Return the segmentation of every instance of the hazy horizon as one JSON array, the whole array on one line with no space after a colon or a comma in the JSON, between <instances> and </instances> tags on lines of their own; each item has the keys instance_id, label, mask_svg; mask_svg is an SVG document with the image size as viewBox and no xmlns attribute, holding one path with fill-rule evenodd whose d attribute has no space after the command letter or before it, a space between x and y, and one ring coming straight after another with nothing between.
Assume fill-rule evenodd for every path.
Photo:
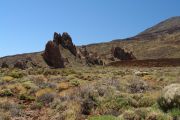
<instances>
[{"instance_id":1,"label":"hazy horizon","mask_svg":"<svg viewBox=\"0 0 180 120\"><path fill-rule=\"evenodd\" d=\"M25 53L36 52L44 50L47 41L53 39L53 33L56 32L62 33L63 32L67 32L72 36L73 42L77 45L82 45L94 43L105 42L110 41L116 39L121 39L131 37L160 22L171 17L178 16L180 15L179 13L180 9L179 7L180 1L176 0L169 0L165 1L161 0L155 0L149 1L137 0L135 3L130 0L113 0L109 1L99 0L97 1L93 0L89 1L85 0L76 0L78 1L68 0L65 1L61 0L49 0L45 1L41 0L36 1L36 0L27 1L19 0L15 1L11 0L7 0L5 1L0 1L0 17L1 15L0 24L1 33L0 38L1 42L0 47L0 57L17 54Z\"/></svg>"}]
</instances>

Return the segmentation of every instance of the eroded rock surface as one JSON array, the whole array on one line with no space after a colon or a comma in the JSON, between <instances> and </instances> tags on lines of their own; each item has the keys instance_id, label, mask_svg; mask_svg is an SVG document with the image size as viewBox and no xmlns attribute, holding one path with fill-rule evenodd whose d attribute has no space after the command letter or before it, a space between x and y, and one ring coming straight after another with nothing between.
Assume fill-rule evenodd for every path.
<instances>
[{"instance_id":1,"label":"eroded rock surface","mask_svg":"<svg viewBox=\"0 0 180 120\"><path fill-rule=\"evenodd\" d=\"M82 46L79 50L78 52L78 56L82 59L84 59L86 64L89 65L103 65L103 61L97 53L89 52L86 48L86 46Z\"/></svg>"},{"instance_id":2,"label":"eroded rock surface","mask_svg":"<svg viewBox=\"0 0 180 120\"><path fill-rule=\"evenodd\" d=\"M113 57L114 57L121 60L131 60L136 59L134 55L133 56L132 52L127 52L123 49L119 47L115 47L114 49L114 46L111 50Z\"/></svg>"},{"instance_id":3,"label":"eroded rock surface","mask_svg":"<svg viewBox=\"0 0 180 120\"><path fill-rule=\"evenodd\" d=\"M45 61L46 61L49 66L56 68L64 68L64 62L62 57L61 56L60 50L58 45L54 42L53 41L49 41L46 45L44 53L43 52L43 57Z\"/></svg>"},{"instance_id":4,"label":"eroded rock surface","mask_svg":"<svg viewBox=\"0 0 180 120\"><path fill-rule=\"evenodd\" d=\"M5 62L3 62L1 66L1 68L9 68L9 65Z\"/></svg>"},{"instance_id":5,"label":"eroded rock surface","mask_svg":"<svg viewBox=\"0 0 180 120\"><path fill-rule=\"evenodd\" d=\"M14 68L22 69L23 70L27 68L27 65L25 61L19 61L21 60L17 61L14 65Z\"/></svg>"}]
</instances>

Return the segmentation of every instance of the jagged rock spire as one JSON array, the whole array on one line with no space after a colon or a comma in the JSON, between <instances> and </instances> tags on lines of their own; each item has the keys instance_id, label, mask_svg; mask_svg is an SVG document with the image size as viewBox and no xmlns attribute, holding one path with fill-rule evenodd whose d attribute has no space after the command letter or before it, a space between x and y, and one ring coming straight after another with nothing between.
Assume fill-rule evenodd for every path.
<instances>
[{"instance_id":1,"label":"jagged rock spire","mask_svg":"<svg viewBox=\"0 0 180 120\"><path fill-rule=\"evenodd\" d=\"M62 38L61 39L61 34L56 32L54 32L53 42L57 44L57 45L61 44Z\"/></svg>"}]
</instances>

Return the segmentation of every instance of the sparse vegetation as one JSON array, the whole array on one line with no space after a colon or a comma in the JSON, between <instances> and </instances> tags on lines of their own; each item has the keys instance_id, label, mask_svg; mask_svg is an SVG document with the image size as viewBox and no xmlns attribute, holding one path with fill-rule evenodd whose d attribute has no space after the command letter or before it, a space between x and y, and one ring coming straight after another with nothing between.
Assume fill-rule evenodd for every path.
<instances>
[{"instance_id":1,"label":"sparse vegetation","mask_svg":"<svg viewBox=\"0 0 180 120\"><path fill-rule=\"evenodd\" d=\"M53 101L54 99L54 97L53 90L49 88L44 88L46 89L42 89L36 92L36 95L37 101L41 102L45 104L47 104Z\"/></svg>"},{"instance_id":2,"label":"sparse vegetation","mask_svg":"<svg viewBox=\"0 0 180 120\"><path fill-rule=\"evenodd\" d=\"M179 67L175 68L168 68L168 70L161 68L139 68L138 71L147 71L149 75L135 75L136 68L126 69L128 68L104 67L83 67L85 68L75 70L71 68L69 71L67 67L65 70L59 69L47 69L35 71L37 73L26 72L30 70L16 70L15 76L13 70L7 70L2 73L0 77L1 84L0 85L0 101L11 100L8 102L1 102L1 106L0 111L6 111L4 112L0 112L1 117L4 119L11 119L13 116L26 118L26 114L29 114L29 111L35 111L30 115L34 117L36 111L41 111L43 115L47 117L49 116L53 119L57 119L72 120L77 119L100 120L107 120L142 119L148 120L153 119L171 120L171 118L176 118L180 115L178 106L174 107L168 106L168 109L164 109L165 103L162 96L161 91L164 87L171 83L178 83L179 72L174 72L175 69L179 71ZM48 111L48 114L43 113L43 111ZM169 76L172 78L168 80ZM20 72L23 76L19 75ZM9 74L13 72L13 75ZM163 80L159 79L163 78Z\"/></svg>"},{"instance_id":3,"label":"sparse vegetation","mask_svg":"<svg viewBox=\"0 0 180 120\"><path fill-rule=\"evenodd\" d=\"M87 120L118 120L116 117L108 115L103 115L105 116L99 116L91 117Z\"/></svg>"},{"instance_id":4,"label":"sparse vegetation","mask_svg":"<svg viewBox=\"0 0 180 120\"><path fill-rule=\"evenodd\" d=\"M4 89L0 91L0 96L2 97L9 96L13 96L13 94L11 90L9 89Z\"/></svg>"}]
</instances>

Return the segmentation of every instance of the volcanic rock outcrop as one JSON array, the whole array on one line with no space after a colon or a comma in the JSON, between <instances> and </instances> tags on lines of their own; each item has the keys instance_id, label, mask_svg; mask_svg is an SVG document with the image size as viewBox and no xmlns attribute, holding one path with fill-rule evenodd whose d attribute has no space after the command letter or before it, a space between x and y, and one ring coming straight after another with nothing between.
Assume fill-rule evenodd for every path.
<instances>
[{"instance_id":1,"label":"volcanic rock outcrop","mask_svg":"<svg viewBox=\"0 0 180 120\"><path fill-rule=\"evenodd\" d=\"M57 44L58 45L62 45L63 48L64 46L64 48L69 50L75 57L77 53L76 49L76 46L73 44L71 36L66 32L65 31L62 35L62 37L60 33L59 34L55 32L54 35L54 37L53 42Z\"/></svg>"},{"instance_id":2,"label":"volcanic rock outcrop","mask_svg":"<svg viewBox=\"0 0 180 120\"><path fill-rule=\"evenodd\" d=\"M9 68L9 65L5 62L3 62L1 66L1 68Z\"/></svg>"},{"instance_id":3,"label":"volcanic rock outcrop","mask_svg":"<svg viewBox=\"0 0 180 120\"><path fill-rule=\"evenodd\" d=\"M58 44L56 42L58 42L58 40L59 39L55 39L54 41L49 41L48 42L46 45L45 50L43 54L43 57L47 64L52 67L57 68L64 68L64 62L62 57L61 56L60 50ZM57 40L57 41L55 41L55 40Z\"/></svg>"},{"instance_id":4,"label":"volcanic rock outcrop","mask_svg":"<svg viewBox=\"0 0 180 120\"><path fill-rule=\"evenodd\" d=\"M101 59L97 54L98 53L89 52L87 51L86 46L82 46L79 50L78 55L81 59L84 59L86 64L89 65L103 65L103 61Z\"/></svg>"},{"instance_id":5,"label":"volcanic rock outcrop","mask_svg":"<svg viewBox=\"0 0 180 120\"><path fill-rule=\"evenodd\" d=\"M68 33L64 32L62 35L62 40L61 45L65 48L69 49L72 54L76 56L77 52L76 50L76 46L73 44L72 39Z\"/></svg>"},{"instance_id":6,"label":"volcanic rock outcrop","mask_svg":"<svg viewBox=\"0 0 180 120\"><path fill-rule=\"evenodd\" d=\"M27 68L27 65L25 61L19 61L21 60L17 61L14 65L14 68L22 69L23 70Z\"/></svg>"},{"instance_id":7,"label":"volcanic rock outcrop","mask_svg":"<svg viewBox=\"0 0 180 120\"><path fill-rule=\"evenodd\" d=\"M111 51L113 56L114 57L121 60L131 60L136 59L134 55L133 56L132 52L125 52L125 50L119 47L114 47L116 48L112 47Z\"/></svg>"},{"instance_id":8,"label":"volcanic rock outcrop","mask_svg":"<svg viewBox=\"0 0 180 120\"><path fill-rule=\"evenodd\" d=\"M62 40L61 35L60 33L54 32L54 35L53 42L57 44L58 46L60 44Z\"/></svg>"},{"instance_id":9,"label":"volcanic rock outcrop","mask_svg":"<svg viewBox=\"0 0 180 120\"><path fill-rule=\"evenodd\" d=\"M57 68L63 68L67 65L73 65L76 60L77 56L77 53L76 46L73 44L71 36L66 32L63 33L61 37L61 34L56 32L54 34L53 41L49 41L46 45L45 50L43 54L43 57L47 64L52 67Z\"/></svg>"}]
</instances>

